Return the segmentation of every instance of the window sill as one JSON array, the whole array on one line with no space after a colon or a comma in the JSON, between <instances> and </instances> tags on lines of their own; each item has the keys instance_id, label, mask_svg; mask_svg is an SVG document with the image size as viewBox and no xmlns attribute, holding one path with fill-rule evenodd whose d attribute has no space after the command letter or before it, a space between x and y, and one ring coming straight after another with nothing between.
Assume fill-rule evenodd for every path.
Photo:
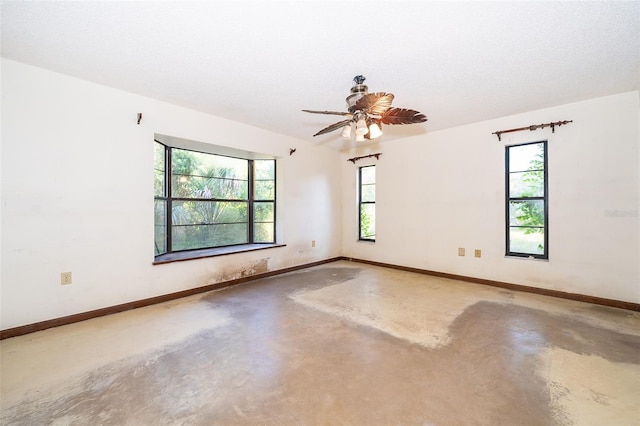
<instances>
[{"instance_id":1,"label":"window sill","mask_svg":"<svg viewBox=\"0 0 640 426\"><path fill-rule=\"evenodd\" d=\"M374 239L358 239L357 242L362 243L367 243L374 244L376 240Z\"/></svg>"},{"instance_id":2,"label":"window sill","mask_svg":"<svg viewBox=\"0 0 640 426\"><path fill-rule=\"evenodd\" d=\"M205 258L253 251L286 246L286 244L248 244L233 246L178 252L156 256L153 263L154 265Z\"/></svg>"},{"instance_id":3,"label":"window sill","mask_svg":"<svg viewBox=\"0 0 640 426\"><path fill-rule=\"evenodd\" d=\"M547 262L550 260L547 258L541 258L530 256L521 256L509 255L505 255L505 258L510 259L516 259L523 260L536 261Z\"/></svg>"}]
</instances>

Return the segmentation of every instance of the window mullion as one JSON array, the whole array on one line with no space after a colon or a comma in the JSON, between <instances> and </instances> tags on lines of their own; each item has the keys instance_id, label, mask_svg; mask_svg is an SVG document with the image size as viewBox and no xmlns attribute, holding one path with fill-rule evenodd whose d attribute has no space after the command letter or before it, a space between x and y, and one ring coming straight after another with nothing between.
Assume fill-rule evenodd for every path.
<instances>
[{"instance_id":1,"label":"window mullion","mask_svg":"<svg viewBox=\"0 0 640 426\"><path fill-rule=\"evenodd\" d=\"M255 192L254 169L254 160L248 160L248 201L248 213L247 211L248 218L248 222L247 226L248 230L248 242L253 244L255 237L254 226L254 212L255 208L254 204L255 200Z\"/></svg>"},{"instance_id":2,"label":"window mullion","mask_svg":"<svg viewBox=\"0 0 640 426\"><path fill-rule=\"evenodd\" d=\"M166 226L166 247L167 253L173 252L172 237L172 182L171 173L172 165L171 161L172 153L171 147L165 146L165 186L166 210L165 214Z\"/></svg>"}]
</instances>

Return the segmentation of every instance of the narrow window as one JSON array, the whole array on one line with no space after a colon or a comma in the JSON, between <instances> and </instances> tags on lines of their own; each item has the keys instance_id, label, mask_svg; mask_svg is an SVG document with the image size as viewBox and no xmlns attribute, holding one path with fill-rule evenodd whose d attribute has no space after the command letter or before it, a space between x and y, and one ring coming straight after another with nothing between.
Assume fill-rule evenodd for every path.
<instances>
[{"instance_id":1,"label":"narrow window","mask_svg":"<svg viewBox=\"0 0 640 426\"><path fill-rule=\"evenodd\" d=\"M166 179L165 181L166 172L165 168L167 152L166 146L155 141L154 146L154 209L155 213L154 217L155 233L154 239L155 245L155 255L157 256L167 252L167 233L166 222L167 200Z\"/></svg>"},{"instance_id":2,"label":"narrow window","mask_svg":"<svg viewBox=\"0 0 640 426\"><path fill-rule=\"evenodd\" d=\"M253 241L256 243L275 243L275 160L253 160L254 169L253 174L254 189L253 194Z\"/></svg>"},{"instance_id":3,"label":"narrow window","mask_svg":"<svg viewBox=\"0 0 640 426\"><path fill-rule=\"evenodd\" d=\"M206 153L166 146L156 141L155 156L155 256L167 253L258 243L275 243L275 160L253 160Z\"/></svg>"},{"instance_id":4,"label":"narrow window","mask_svg":"<svg viewBox=\"0 0 640 426\"><path fill-rule=\"evenodd\" d=\"M505 147L506 149L506 254L510 256L530 257L548 259L548 230L547 141Z\"/></svg>"},{"instance_id":5,"label":"narrow window","mask_svg":"<svg viewBox=\"0 0 640 426\"><path fill-rule=\"evenodd\" d=\"M374 241L376 233L375 228L375 166L365 166L359 168L359 240Z\"/></svg>"}]
</instances>

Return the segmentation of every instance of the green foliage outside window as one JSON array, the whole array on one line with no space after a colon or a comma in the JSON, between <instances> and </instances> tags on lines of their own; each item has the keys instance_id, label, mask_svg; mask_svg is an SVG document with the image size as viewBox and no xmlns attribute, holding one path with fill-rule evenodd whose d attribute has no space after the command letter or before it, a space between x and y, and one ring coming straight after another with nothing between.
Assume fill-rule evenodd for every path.
<instances>
[{"instance_id":1,"label":"green foliage outside window","mask_svg":"<svg viewBox=\"0 0 640 426\"><path fill-rule=\"evenodd\" d=\"M375 207L370 205L361 205L360 214L360 239L375 239Z\"/></svg>"}]
</instances>

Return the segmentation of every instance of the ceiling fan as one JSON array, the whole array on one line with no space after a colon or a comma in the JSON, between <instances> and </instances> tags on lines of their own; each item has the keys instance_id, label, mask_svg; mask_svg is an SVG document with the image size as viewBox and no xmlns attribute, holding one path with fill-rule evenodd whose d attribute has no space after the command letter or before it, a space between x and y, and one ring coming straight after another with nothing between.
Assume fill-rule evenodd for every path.
<instances>
[{"instance_id":1,"label":"ceiling fan","mask_svg":"<svg viewBox=\"0 0 640 426\"><path fill-rule=\"evenodd\" d=\"M363 141L367 139L374 139L382 135L382 124L394 125L419 123L427 121L427 117L423 114L412 109L396 108L390 107L395 95L386 92L368 93L368 87L363 84L366 77L359 75L354 77L350 95L346 99L348 112L301 110L305 112L317 114L340 115L348 118L331 125L317 132L313 137L343 128L342 136L350 140L353 126L356 141Z\"/></svg>"}]
</instances>

